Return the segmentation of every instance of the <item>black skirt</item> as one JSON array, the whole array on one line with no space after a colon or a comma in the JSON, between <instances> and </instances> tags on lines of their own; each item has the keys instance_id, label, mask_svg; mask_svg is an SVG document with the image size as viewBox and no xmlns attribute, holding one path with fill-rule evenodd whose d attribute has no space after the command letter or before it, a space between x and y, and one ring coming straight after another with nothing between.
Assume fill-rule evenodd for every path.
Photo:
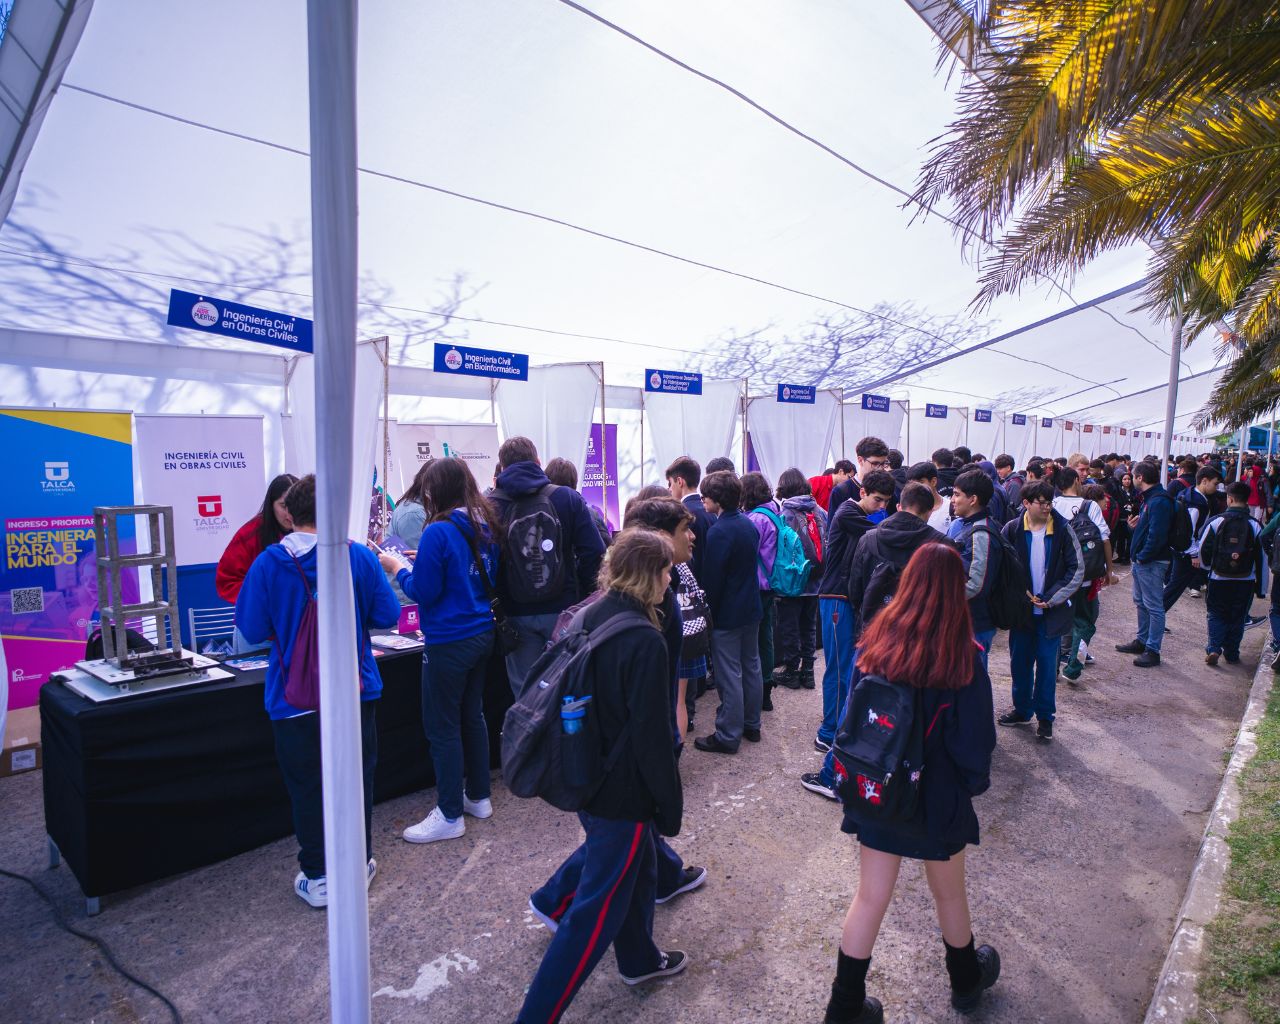
<instances>
[{"instance_id":1,"label":"black skirt","mask_svg":"<svg viewBox=\"0 0 1280 1024\"><path fill-rule=\"evenodd\" d=\"M905 832L890 826L862 823L849 815L845 815L841 831L857 836L861 844L871 849L888 854L913 859L928 861L946 861L970 844L979 845L976 833L969 841L946 840L920 833Z\"/></svg>"}]
</instances>

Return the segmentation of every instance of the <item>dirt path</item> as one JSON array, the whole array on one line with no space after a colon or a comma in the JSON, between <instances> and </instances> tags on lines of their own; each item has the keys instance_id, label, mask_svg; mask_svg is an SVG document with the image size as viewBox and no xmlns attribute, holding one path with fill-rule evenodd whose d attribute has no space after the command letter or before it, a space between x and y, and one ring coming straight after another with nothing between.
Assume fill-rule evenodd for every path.
<instances>
[{"instance_id":1,"label":"dirt path","mask_svg":"<svg viewBox=\"0 0 1280 1024\"><path fill-rule=\"evenodd\" d=\"M1094 665L1076 690L1060 682L1056 743L1044 749L1027 730L1000 730L991 792L978 802L984 842L970 855L971 896L977 935L1001 949L1005 974L976 1021L1140 1022L1159 969L1267 629L1248 631L1244 664L1210 670L1203 665L1204 602L1187 597L1172 611L1163 667L1143 673L1111 647L1132 636L1134 614L1126 582L1105 597ZM781 691L761 742L728 759L691 750L682 762L686 788L685 832L673 843L688 861L711 869L706 889L656 910L659 943L689 951L694 962L682 978L631 991L618 981L610 953L586 984L564 1019L594 1022L820 1022L842 917L856 881L856 848L838 829L837 807L801 790L796 778L818 764L811 743L820 703L819 691ZM576 821L497 789L493 820L470 824L464 840L427 847L405 845L397 833L432 807L430 791L378 806L374 839L381 872L370 893L375 1022L510 1022L548 939L527 913L526 896L580 840ZM105 899L102 916L82 925L107 939L127 965L175 999L188 1022L311 1022L327 1019L324 914L304 907L289 891L295 865L291 839L199 871ZM55 929L46 910L25 887L0 878L0 1003L6 1022L158 1022L170 1019L160 1004L119 980L90 946ZM875 952L868 988L884 1001L888 1021L959 1021L948 1007L942 948L921 870L907 866ZM81 914L77 887L67 870L45 871L39 776L0 780L0 866L37 875L73 916ZM991 657L998 712L1009 707L1007 657L1002 643ZM707 730L714 709L704 701L697 726Z\"/></svg>"}]
</instances>

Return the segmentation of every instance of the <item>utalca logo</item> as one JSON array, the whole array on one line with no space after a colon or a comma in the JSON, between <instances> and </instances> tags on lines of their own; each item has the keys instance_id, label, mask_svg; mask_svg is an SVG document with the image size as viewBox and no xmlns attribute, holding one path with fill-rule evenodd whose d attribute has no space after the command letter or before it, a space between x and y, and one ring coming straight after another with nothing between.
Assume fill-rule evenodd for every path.
<instances>
[{"instance_id":1,"label":"utalca logo","mask_svg":"<svg viewBox=\"0 0 1280 1024\"><path fill-rule=\"evenodd\" d=\"M42 491L52 494L70 494L75 492L75 486L70 476L69 461L46 461L44 465L44 479L40 482Z\"/></svg>"},{"instance_id":2,"label":"utalca logo","mask_svg":"<svg viewBox=\"0 0 1280 1024\"><path fill-rule=\"evenodd\" d=\"M223 501L221 495L205 495L196 497L196 508L198 515L193 521L195 531L205 533L217 533L230 528L229 522L223 514Z\"/></svg>"}]
</instances>

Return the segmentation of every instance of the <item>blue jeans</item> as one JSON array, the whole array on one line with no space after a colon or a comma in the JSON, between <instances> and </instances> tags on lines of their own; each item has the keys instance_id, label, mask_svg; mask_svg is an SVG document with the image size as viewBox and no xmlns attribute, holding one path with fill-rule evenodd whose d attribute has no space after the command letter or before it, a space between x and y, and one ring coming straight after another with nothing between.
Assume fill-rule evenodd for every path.
<instances>
[{"instance_id":1,"label":"blue jeans","mask_svg":"<svg viewBox=\"0 0 1280 1024\"><path fill-rule=\"evenodd\" d=\"M1208 639L1206 653L1222 653L1232 662L1240 657L1240 645L1253 597L1255 584L1252 580L1212 580L1208 582L1206 597Z\"/></svg>"},{"instance_id":2,"label":"blue jeans","mask_svg":"<svg viewBox=\"0 0 1280 1024\"><path fill-rule=\"evenodd\" d=\"M299 845L298 857L300 869L310 879L326 876L324 841L320 730L318 713L309 713L271 722L277 758L290 799L295 832ZM376 700L361 701L362 762L366 856L372 858L371 825L373 780L377 757Z\"/></svg>"},{"instance_id":3,"label":"blue jeans","mask_svg":"<svg viewBox=\"0 0 1280 1024\"><path fill-rule=\"evenodd\" d=\"M823 715L817 734L818 738L828 744L833 741L849 690L854 663L854 626L852 612L848 601L840 598L823 597L818 600L825 665L822 681Z\"/></svg>"},{"instance_id":4,"label":"blue jeans","mask_svg":"<svg viewBox=\"0 0 1280 1024\"><path fill-rule=\"evenodd\" d=\"M506 655L505 659L510 686L516 699L521 696L529 673L537 659L546 648L560 613L520 616L509 616L519 635L519 644L514 651Z\"/></svg>"},{"instance_id":5,"label":"blue jeans","mask_svg":"<svg viewBox=\"0 0 1280 1024\"><path fill-rule=\"evenodd\" d=\"M463 814L464 776L468 798L476 802L490 796L488 731L483 713L483 697L487 664L494 644L494 632L492 628L477 636L442 644L426 644L422 668L422 716L436 777L437 798L441 813L454 821Z\"/></svg>"},{"instance_id":6,"label":"blue jeans","mask_svg":"<svg viewBox=\"0 0 1280 1024\"><path fill-rule=\"evenodd\" d=\"M1046 635L1043 615L1036 615L1034 629L1028 630L1013 629L1009 631L1010 662L1012 681L1012 697L1015 713L1028 720L1033 714L1041 721L1053 722L1055 715L1059 638Z\"/></svg>"},{"instance_id":7,"label":"blue jeans","mask_svg":"<svg viewBox=\"0 0 1280 1024\"><path fill-rule=\"evenodd\" d=\"M652 939L656 873L652 823L603 819L580 811L579 818L586 833L581 874L573 901L554 936L533 979L518 1017L518 1024L547 1024L557 1020L612 943L619 971L625 976L636 977L658 970L662 954Z\"/></svg>"},{"instance_id":8,"label":"blue jeans","mask_svg":"<svg viewBox=\"0 0 1280 1024\"><path fill-rule=\"evenodd\" d=\"M832 732L831 744L833 744L840 725L848 714L849 704L852 698L851 679L852 669L857 659L857 648L853 646L849 653L849 671L844 680L844 691L836 718L836 724ZM836 784L835 765L835 756L833 750L829 750L824 756L822 767L819 774L822 783L833 790Z\"/></svg>"},{"instance_id":9,"label":"blue jeans","mask_svg":"<svg viewBox=\"0 0 1280 1024\"><path fill-rule=\"evenodd\" d=\"M981 655L984 667L988 667L989 653L998 629L992 628L992 629L981 631L975 633L975 639L981 647L982 651Z\"/></svg>"},{"instance_id":10,"label":"blue jeans","mask_svg":"<svg viewBox=\"0 0 1280 1024\"><path fill-rule=\"evenodd\" d=\"M572 904L579 886L586 855L586 843L579 846L541 887L532 894L531 900L539 910L558 922L563 918ZM683 883L684 861L653 828L656 857L656 876L655 899L670 896Z\"/></svg>"},{"instance_id":11,"label":"blue jeans","mask_svg":"<svg viewBox=\"0 0 1280 1024\"><path fill-rule=\"evenodd\" d=\"M1138 624L1136 640L1143 643L1147 649L1159 653L1161 646L1165 623L1164 584L1169 565L1168 560L1144 563L1134 563L1132 567L1133 599L1137 609Z\"/></svg>"}]
</instances>

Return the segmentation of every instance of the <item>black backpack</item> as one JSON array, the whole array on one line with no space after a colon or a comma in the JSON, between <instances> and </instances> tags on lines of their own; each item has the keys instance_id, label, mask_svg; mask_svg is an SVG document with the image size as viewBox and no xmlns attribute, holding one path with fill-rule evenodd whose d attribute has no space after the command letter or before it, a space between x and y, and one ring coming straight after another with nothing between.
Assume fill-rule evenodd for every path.
<instances>
[{"instance_id":1,"label":"black backpack","mask_svg":"<svg viewBox=\"0 0 1280 1024\"><path fill-rule=\"evenodd\" d=\"M598 717L585 671L593 651L611 638L631 629L656 629L646 617L636 612L620 612L588 632L583 621L591 605L584 605L532 667L524 691L507 712L503 723L501 747L502 774L508 789L520 798L539 797L560 810L579 811L590 802L620 757L630 734L628 723L606 757L602 751ZM585 702L585 714L576 733L565 732L560 711L567 697Z\"/></svg>"},{"instance_id":2,"label":"black backpack","mask_svg":"<svg viewBox=\"0 0 1280 1024\"><path fill-rule=\"evenodd\" d=\"M1089 515L1089 506L1094 503L1085 498L1070 521L1070 525L1077 538L1082 554L1084 566L1084 581L1088 582L1100 578L1106 574L1106 558L1104 542L1100 530Z\"/></svg>"},{"instance_id":3,"label":"black backpack","mask_svg":"<svg viewBox=\"0 0 1280 1024\"><path fill-rule=\"evenodd\" d=\"M848 702L847 711L833 744L835 787L847 811L859 819L896 824L917 823L923 816L922 790L925 732L919 689L896 685L877 675L867 675L860 679Z\"/></svg>"},{"instance_id":4,"label":"black backpack","mask_svg":"<svg viewBox=\"0 0 1280 1024\"><path fill-rule=\"evenodd\" d=\"M558 513L550 499L556 485L547 484L531 494L509 499L510 507L502 543L501 574L505 593L516 604L535 604L555 600L564 592L567 574L564 557L562 528Z\"/></svg>"},{"instance_id":5,"label":"black backpack","mask_svg":"<svg viewBox=\"0 0 1280 1024\"><path fill-rule=\"evenodd\" d=\"M1174 501L1174 509L1171 520L1169 532L1169 545L1172 551L1179 554L1185 553L1194 541L1195 531L1190 512L1189 504L1183 496L1185 489Z\"/></svg>"},{"instance_id":6,"label":"black backpack","mask_svg":"<svg viewBox=\"0 0 1280 1024\"><path fill-rule=\"evenodd\" d=\"M990 534L992 545L999 548L998 564L987 600L992 623L999 629L1030 629L1034 624L1033 607L1027 597L1030 586L1029 572L1020 554L1001 531L987 524L974 527Z\"/></svg>"},{"instance_id":7,"label":"black backpack","mask_svg":"<svg viewBox=\"0 0 1280 1024\"><path fill-rule=\"evenodd\" d=\"M873 569L864 592L859 612L859 620L865 628L872 618L891 601L898 588L904 567L897 565L889 560L880 560Z\"/></svg>"},{"instance_id":8,"label":"black backpack","mask_svg":"<svg viewBox=\"0 0 1280 1024\"><path fill-rule=\"evenodd\" d=\"M1248 578L1252 573L1256 556L1257 541L1252 521L1244 515L1225 515L1220 518L1216 528L1211 569L1215 575L1232 578Z\"/></svg>"}]
</instances>

